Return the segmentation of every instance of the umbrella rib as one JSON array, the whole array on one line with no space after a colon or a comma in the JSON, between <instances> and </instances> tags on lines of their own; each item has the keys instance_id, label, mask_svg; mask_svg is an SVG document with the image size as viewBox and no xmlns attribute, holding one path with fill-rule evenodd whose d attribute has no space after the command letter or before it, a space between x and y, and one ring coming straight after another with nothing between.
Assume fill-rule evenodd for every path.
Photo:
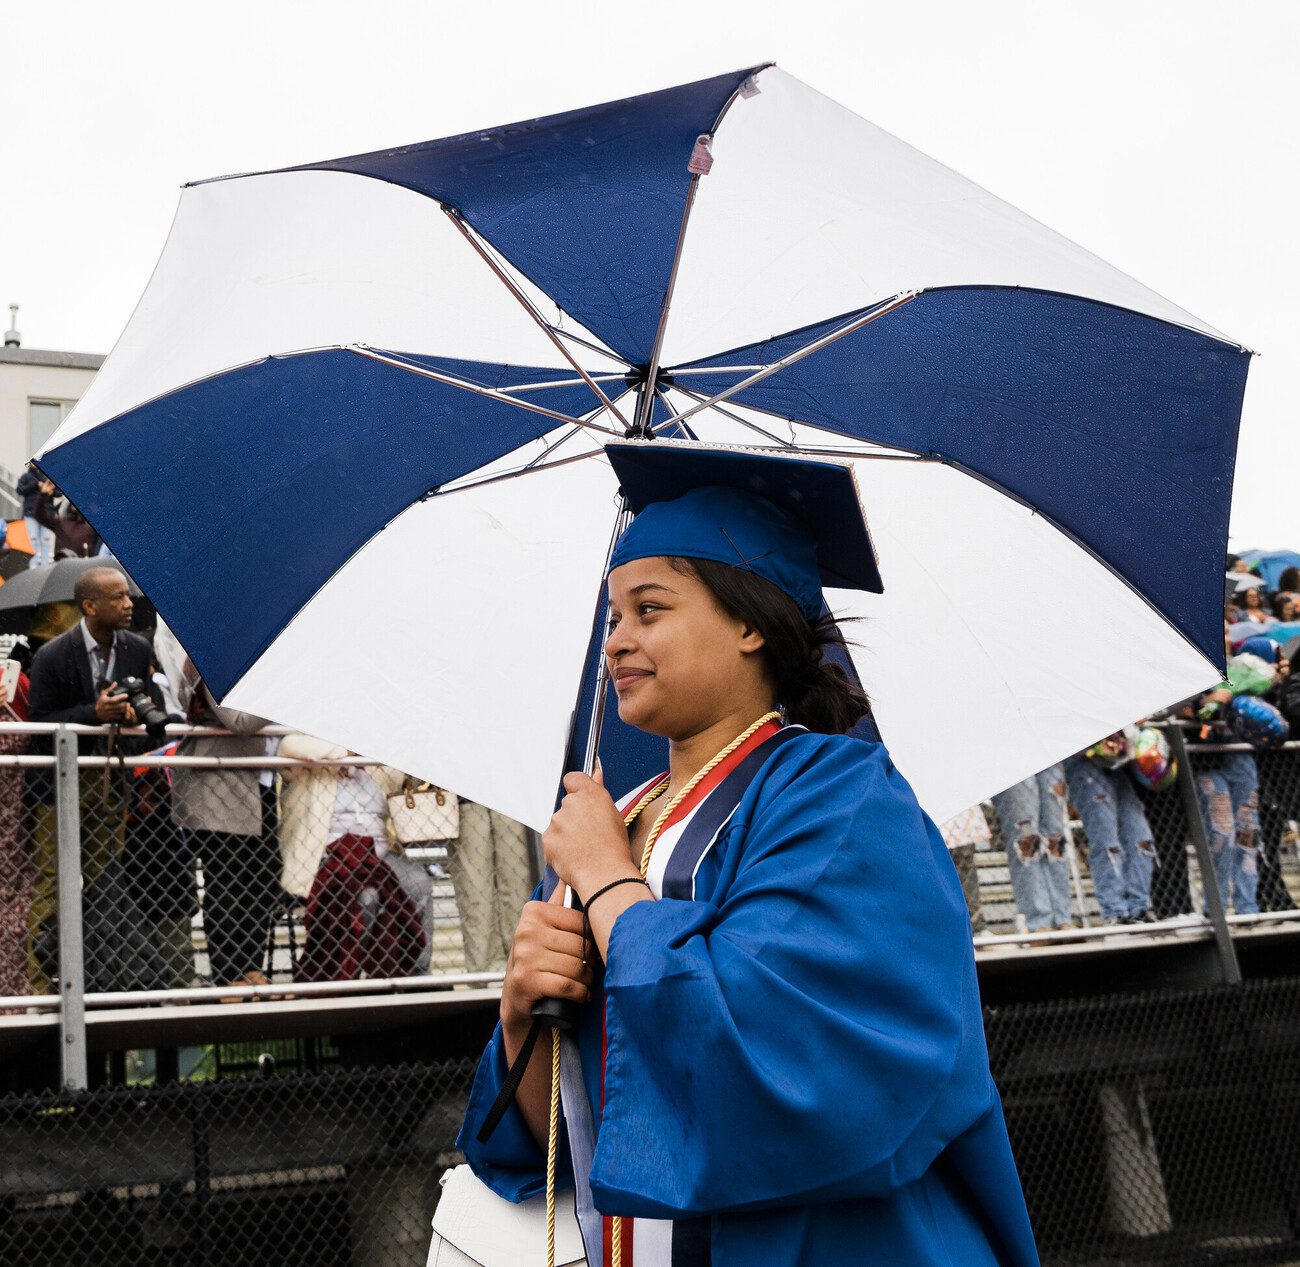
<instances>
[{"instance_id":1,"label":"umbrella rib","mask_svg":"<svg viewBox=\"0 0 1300 1267\"><path fill-rule=\"evenodd\" d=\"M646 375L646 382L655 385L669 311L682 256L688 224L702 173L692 171L674 253ZM710 139L714 136L734 102L742 95L749 95L757 74L774 63L764 63L734 89L722 106L708 132ZM638 429L647 434L651 431L649 423L653 413L654 393L644 393L638 404Z\"/></svg>"},{"instance_id":2,"label":"umbrella rib","mask_svg":"<svg viewBox=\"0 0 1300 1267\"><path fill-rule=\"evenodd\" d=\"M545 330L557 337L579 345L597 354L620 362L629 369L635 368L633 362L626 357L609 347L585 338L539 316L541 322ZM495 262L499 270L508 277L511 276L512 262L493 246L494 245L475 230L477 243L490 260ZM450 210L446 203L439 203L444 211ZM564 314L563 309L556 305L562 319ZM599 381L601 376L593 376Z\"/></svg>"},{"instance_id":3,"label":"umbrella rib","mask_svg":"<svg viewBox=\"0 0 1300 1267\"><path fill-rule=\"evenodd\" d=\"M779 436L745 419L728 409L717 405L712 406L718 414L776 442L783 447L789 449L799 448L793 441L785 441ZM699 401L706 399L698 393L675 383L675 389L692 400Z\"/></svg>"},{"instance_id":4,"label":"umbrella rib","mask_svg":"<svg viewBox=\"0 0 1300 1267\"><path fill-rule=\"evenodd\" d=\"M652 384L656 382L662 348L673 295L681 261L689 221L702 173L692 172L690 179L669 274L646 372L646 382ZM649 432L649 424L653 411L654 393L643 393L638 404L637 429L644 434Z\"/></svg>"},{"instance_id":5,"label":"umbrella rib","mask_svg":"<svg viewBox=\"0 0 1300 1267\"><path fill-rule=\"evenodd\" d=\"M496 389L505 394L518 395L555 388L577 386L585 382L583 378L564 379L532 384L524 384ZM593 375L592 379L597 382L621 382L626 383L626 374L610 374L608 375Z\"/></svg>"},{"instance_id":6,"label":"umbrella rib","mask_svg":"<svg viewBox=\"0 0 1300 1267\"><path fill-rule=\"evenodd\" d=\"M620 434L612 429L504 394L500 390L484 387L442 372L404 361L394 355L381 353L361 344L348 344L345 350L402 370L454 387L568 424L610 435Z\"/></svg>"},{"instance_id":7,"label":"umbrella rib","mask_svg":"<svg viewBox=\"0 0 1300 1267\"><path fill-rule=\"evenodd\" d=\"M519 469L520 474L536 469L543 463L548 456L570 440L583 429L574 425L556 439L545 445L542 452ZM618 400L632 388L626 388L624 392L618 394L614 399Z\"/></svg>"},{"instance_id":8,"label":"umbrella rib","mask_svg":"<svg viewBox=\"0 0 1300 1267\"><path fill-rule=\"evenodd\" d=\"M879 441L856 437L819 423L777 412L759 405L747 402L742 406L747 410L794 425L802 426L843 437L847 441L856 441L874 446L872 450L866 452L852 449L838 450L823 447L815 451L821 453L859 458L899 458L909 460L922 459L943 462L948 461L939 454L905 449ZM714 406L714 411L729 419L757 430L762 430L734 412ZM788 442L776 435L775 440L784 448L806 451L806 446L798 442ZM677 383L673 389L698 400L698 395Z\"/></svg>"},{"instance_id":9,"label":"umbrella rib","mask_svg":"<svg viewBox=\"0 0 1300 1267\"><path fill-rule=\"evenodd\" d=\"M558 338L566 339L600 355L619 361L629 368L633 368L633 363L625 357L611 349L601 346L553 324L547 323L546 328Z\"/></svg>"},{"instance_id":10,"label":"umbrella rib","mask_svg":"<svg viewBox=\"0 0 1300 1267\"><path fill-rule=\"evenodd\" d=\"M666 412L672 414L673 407L664 388L656 384L654 391L656 396L663 402ZM657 431L657 428L651 427L651 431Z\"/></svg>"},{"instance_id":11,"label":"umbrella rib","mask_svg":"<svg viewBox=\"0 0 1300 1267\"><path fill-rule=\"evenodd\" d=\"M424 494L418 501L428 501L435 497L443 497L555 469L581 461L602 456L604 451L602 447L597 449L548 462L540 462L536 461L516 470L502 472L476 480L470 480L463 483L457 483L448 488L435 488Z\"/></svg>"},{"instance_id":12,"label":"umbrella rib","mask_svg":"<svg viewBox=\"0 0 1300 1267\"><path fill-rule=\"evenodd\" d=\"M685 412L667 420L664 426L680 422L706 408L711 407L764 380L783 369L832 344L905 305L922 293L919 289L897 295L806 345L753 373L731 386L696 404Z\"/></svg>"},{"instance_id":13,"label":"umbrella rib","mask_svg":"<svg viewBox=\"0 0 1300 1267\"><path fill-rule=\"evenodd\" d=\"M423 500L511 479L549 469L603 454L603 447L549 462L545 460L581 431L581 427L574 425L558 437L546 444L541 452L522 466L478 479L453 482L451 487L434 489L425 494ZM629 387L614 397L619 399L633 389Z\"/></svg>"},{"instance_id":14,"label":"umbrella rib","mask_svg":"<svg viewBox=\"0 0 1300 1267\"><path fill-rule=\"evenodd\" d=\"M556 439L547 444L539 454L520 468L520 473L535 469L542 465L548 456L581 432L581 428L571 427Z\"/></svg>"},{"instance_id":15,"label":"umbrella rib","mask_svg":"<svg viewBox=\"0 0 1300 1267\"><path fill-rule=\"evenodd\" d=\"M479 242L477 234L472 233L460 213L453 208L443 205L444 213L464 238L521 305L549 340L615 418L627 429L627 422L603 390L587 371L583 368L530 300Z\"/></svg>"},{"instance_id":16,"label":"umbrella rib","mask_svg":"<svg viewBox=\"0 0 1300 1267\"><path fill-rule=\"evenodd\" d=\"M639 402L637 422L639 430L644 434L652 434L650 423L653 413L653 405L662 349L672 299L683 253L688 224L703 172L692 171L674 252L651 353L647 366L646 382L656 386L654 393L644 393ZM754 81L759 73L775 63L764 63L734 89L722 106L706 135L712 140L735 101L742 95L752 95L751 90L757 91Z\"/></svg>"},{"instance_id":17,"label":"umbrella rib","mask_svg":"<svg viewBox=\"0 0 1300 1267\"><path fill-rule=\"evenodd\" d=\"M857 452L849 450L800 445L793 450L784 445L777 446L761 445L744 445L745 450L751 451L818 456L859 461L892 461L946 465L954 465L942 457L922 454Z\"/></svg>"},{"instance_id":18,"label":"umbrella rib","mask_svg":"<svg viewBox=\"0 0 1300 1267\"><path fill-rule=\"evenodd\" d=\"M708 376L729 373L749 373L767 368L762 364L712 366L700 368L682 368L674 367L669 372L669 376L673 382L684 376Z\"/></svg>"}]
</instances>

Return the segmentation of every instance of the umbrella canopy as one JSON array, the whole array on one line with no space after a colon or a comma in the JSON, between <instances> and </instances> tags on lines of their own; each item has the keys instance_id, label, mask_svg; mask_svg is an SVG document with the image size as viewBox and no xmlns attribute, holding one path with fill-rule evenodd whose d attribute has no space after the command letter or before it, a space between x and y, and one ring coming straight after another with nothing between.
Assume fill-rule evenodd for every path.
<instances>
[{"instance_id":1,"label":"umbrella canopy","mask_svg":"<svg viewBox=\"0 0 1300 1267\"><path fill-rule=\"evenodd\" d=\"M48 603L73 602L76 582L86 571L107 567L126 573L117 559L105 557L65 559L45 568L29 568L15 576L0 588L0 628L10 632L24 632L35 607ZM127 575L128 589L134 598L142 597L138 585Z\"/></svg>"},{"instance_id":2,"label":"umbrella canopy","mask_svg":"<svg viewBox=\"0 0 1300 1267\"><path fill-rule=\"evenodd\" d=\"M1265 586L1264 578L1253 573L1228 572L1225 579L1232 583L1235 593L1241 593L1246 590Z\"/></svg>"},{"instance_id":3,"label":"umbrella canopy","mask_svg":"<svg viewBox=\"0 0 1300 1267\"><path fill-rule=\"evenodd\" d=\"M10 552L19 553L31 556L34 552L25 518L5 521L4 546Z\"/></svg>"},{"instance_id":4,"label":"umbrella canopy","mask_svg":"<svg viewBox=\"0 0 1300 1267\"><path fill-rule=\"evenodd\" d=\"M1267 617L1265 621L1257 622L1246 620L1235 622L1228 626L1227 633L1229 640L1236 644L1255 636L1268 634L1271 626L1277 622L1271 617Z\"/></svg>"},{"instance_id":5,"label":"umbrella canopy","mask_svg":"<svg viewBox=\"0 0 1300 1267\"><path fill-rule=\"evenodd\" d=\"M1269 589L1277 589L1282 574L1287 568L1300 566L1300 553L1288 550L1274 551L1248 550L1238 556L1248 562L1251 568L1261 576Z\"/></svg>"},{"instance_id":6,"label":"umbrella canopy","mask_svg":"<svg viewBox=\"0 0 1300 1267\"><path fill-rule=\"evenodd\" d=\"M1291 621L1289 622L1277 622L1262 631L1268 637L1280 645L1284 646L1294 638L1300 635L1300 622Z\"/></svg>"},{"instance_id":7,"label":"umbrella canopy","mask_svg":"<svg viewBox=\"0 0 1300 1267\"><path fill-rule=\"evenodd\" d=\"M0 553L0 584L5 583L22 572L27 570L32 556L22 551L9 549Z\"/></svg>"},{"instance_id":8,"label":"umbrella canopy","mask_svg":"<svg viewBox=\"0 0 1300 1267\"><path fill-rule=\"evenodd\" d=\"M28 568L33 552L25 521L20 519L6 521L5 534L3 546L0 550L0 585Z\"/></svg>"},{"instance_id":9,"label":"umbrella canopy","mask_svg":"<svg viewBox=\"0 0 1300 1267\"><path fill-rule=\"evenodd\" d=\"M537 826L550 816L615 515L616 484L601 447L611 435L669 436L840 456L852 465L880 555L883 595L830 591L832 607L862 617L853 658L895 759L939 820L1142 715L1214 683L1223 665L1221 571L1247 352L1197 318L775 67L755 67L643 96L417 145L187 186L158 268L116 349L39 460L140 581L220 698L425 776Z\"/></svg>"}]
</instances>

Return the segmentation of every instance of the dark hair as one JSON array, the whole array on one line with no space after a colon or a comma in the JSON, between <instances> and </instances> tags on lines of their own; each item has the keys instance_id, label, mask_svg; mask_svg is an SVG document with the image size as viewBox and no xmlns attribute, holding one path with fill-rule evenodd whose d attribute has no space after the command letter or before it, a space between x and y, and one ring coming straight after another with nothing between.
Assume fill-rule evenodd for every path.
<instances>
[{"instance_id":1,"label":"dark hair","mask_svg":"<svg viewBox=\"0 0 1300 1267\"><path fill-rule=\"evenodd\" d=\"M696 576L711 592L721 607L730 615L764 635L764 654L776 688L777 698L789 721L823 733L845 733L870 712L870 700L839 665L826 657L825 649L846 647L837 619L828 613L813 623L805 617L793 599L767 580L730 565L707 560L675 557L668 559L675 570Z\"/></svg>"},{"instance_id":2,"label":"dark hair","mask_svg":"<svg viewBox=\"0 0 1300 1267\"><path fill-rule=\"evenodd\" d=\"M1295 594L1283 591L1278 593L1273 597L1272 604L1272 608L1273 614L1276 618L1281 619L1284 606L1288 603L1294 604L1296 600Z\"/></svg>"},{"instance_id":3,"label":"dark hair","mask_svg":"<svg viewBox=\"0 0 1300 1267\"><path fill-rule=\"evenodd\" d=\"M101 597L102 585L105 575L122 575L117 569L106 566L96 566L86 570L77 577L74 583L74 600L80 609L82 603L88 600L95 600Z\"/></svg>"},{"instance_id":4,"label":"dark hair","mask_svg":"<svg viewBox=\"0 0 1300 1267\"><path fill-rule=\"evenodd\" d=\"M1279 578L1277 589L1281 591L1295 591L1300 590L1300 567L1293 565L1284 569Z\"/></svg>"}]
</instances>

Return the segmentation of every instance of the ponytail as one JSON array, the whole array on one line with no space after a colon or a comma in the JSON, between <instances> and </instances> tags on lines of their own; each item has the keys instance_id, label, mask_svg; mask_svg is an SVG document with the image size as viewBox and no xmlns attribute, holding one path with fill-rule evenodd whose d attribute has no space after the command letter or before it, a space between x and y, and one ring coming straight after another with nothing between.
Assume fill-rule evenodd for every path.
<instances>
[{"instance_id":1,"label":"ponytail","mask_svg":"<svg viewBox=\"0 0 1300 1267\"><path fill-rule=\"evenodd\" d=\"M788 721L822 733L845 733L872 710L867 695L850 680L843 666L826 653L837 651L847 656L846 645L837 620L829 613L810 623L790 597L765 579L730 565L702 559L675 558L670 561L676 569L696 576L712 593L724 611L764 635L764 652L777 696Z\"/></svg>"},{"instance_id":2,"label":"ponytail","mask_svg":"<svg viewBox=\"0 0 1300 1267\"><path fill-rule=\"evenodd\" d=\"M845 668L826 654L833 649L846 651L844 638L835 618L828 613L812 624L798 614L806 632L806 647L802 648L803 662L782 680L780 659L776 653L769 657L777 679L778 699L784 708L789 721L823 733L845 733L870 713L870 702L862 689L851 680Z\"/></svg>"}]
</instances>

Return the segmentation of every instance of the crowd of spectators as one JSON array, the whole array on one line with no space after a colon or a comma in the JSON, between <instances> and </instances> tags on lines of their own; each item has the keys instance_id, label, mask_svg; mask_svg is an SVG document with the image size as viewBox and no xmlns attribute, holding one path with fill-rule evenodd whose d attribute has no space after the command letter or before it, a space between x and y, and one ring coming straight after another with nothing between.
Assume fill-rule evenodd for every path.
<instances>
[{"instance_id":1,"label":"crowd of spectators","mask_svg":"<svg viewBox=\"0 0 1300 1267\"><path fill-rule=\"evenodd\" d=\"M21 665L11 695L0 678L0 707L12 720L79 723L101 729L78 739L80 755L110 758L101 766L81 768L78 784L86 985L91 990L270 985L277 926L287 931L295 981L415 974L431 969L435 876L453 885L465 971L501 971L517 914L534 887L536 863L530 835L519 824L435 788L440 804L450 797L458 834L429 841L400 839L392 820L393 797L415 799L432 791L415 778L306 735L266 736L266 719L220 706L164 623L142 620L123 572L107 565L81 572L69 613L40 612L9 654ZM52 769L0 763L0 997L52 990L58 974L56 781ZM223 733L185 735L156 749L161 736L119 732L142 722L141 711ZM49 737L0 732L0 755L53 752ZM161 766L137 761L146 750L233 763ZM195 918L200 912L207 969L196 951ZM270 757L293 758L295 764L261 765Z\"/></svg>"},{"instance_id":2,"label":"crowd of spectators","mask_svg":"<svg viewBox=\"0 0 1300 1267\"><path fill-rule=\"evenodd\" d=\"M16 492L21 500L23 517L32 551L30 567L46 567L63 558L83 558L107 555L108 551L93 528L73 505L64 498L53 482L46 478L32 463L16 481Z\"/></svg>"},{"instance_id":3,"label":"crowd of spectators","mask_svg":"<svg viewBox=\"0 0 1300 1267\"><path fill-rule=\"evenodd\" d=\"M434 850L394 829L392 799L430 790L409 776L310 736L267 737L265 719L219 706L166 626L137 611L123 573L107 566L82 573L72 602L39 609L12 653L24 669L8 687L0 679L0 709L17 720L74 722L110 728L79 740L81 755L116 758L78 781L89 988L182 988L203 980L218 985L270 985L275 927L302 921L303 947L293 975L305 981L424 972L431 968L435 877L449 881L456 898L464 968L473 973L503 969L518 912L532 891L536 864L529 836L520 825L471 802L457 803L458 831ZM1076 927L1071 820L1083 826L1093 891L1103 924L1145 923L1190 910L1185 851L1187 826L1169 778L1153 783L1134 762L1136 728L1130 727L960 814L940 827L962 881L975 934L987 930L976 856L1000 841L1020 929L1036 932ZM1149 720L1184 727L1217 884L1226 907L1241 914L1293 908L1279 865L1284 832L1300 815L1300 770L1280 747L1288 726L1300 729L1300 623L1300 566L1284 570L1274 590L1230 555L1224 625L1230 677L1219 687ZM48 739L0 733L0 997L51 989L57 974L57 822L53 771L2 764L5 755L51 751ZM92 529L33 466L17 481L35 567L107 553ZM154 707L170 720L225 732L186 736L162 749L181 757L240 759L242 764L207 768L131 765L155 740L116 732L140 721L121 683L142 682ZM202 977L195 951L194 922L200 911L208 966ZM1249 694L1254 724L1242 725L1235 699ZM278 755L297 764L273 769L257 761Z\"/></svg>"},{"instance_id":4,"label":"crowd of spectators","mask_svg":"<svg viewBox=\"0 0 1300 1267\"><path fill-rule=\"evenodd\" d=\"M1173 790L1174 776L1154 784L1136 759L1142 740L1134 725L946 822L941 829L963 880L975 932L986 927L973 855L991 843L995 824L1004 847L1018 926L1027 931L1067 930L1077 925L1069 861L1071 810L1086 837L1093 890L1102 924L1149 923L1191 910L1185 858L1186 821ZM1282 569L1272 590L1246 560L1229 555L1223 628L1229 675L1217 688L1140 722L1182 727L1216 882L1226 911L1244 915L1294 909L1295 903L1282 879L1281 853L1289 824L1300 820L1300 767L1281 746L1292 733L1300 737L1300 599L1300 565Z\"/></svg>"}]
</instances>

